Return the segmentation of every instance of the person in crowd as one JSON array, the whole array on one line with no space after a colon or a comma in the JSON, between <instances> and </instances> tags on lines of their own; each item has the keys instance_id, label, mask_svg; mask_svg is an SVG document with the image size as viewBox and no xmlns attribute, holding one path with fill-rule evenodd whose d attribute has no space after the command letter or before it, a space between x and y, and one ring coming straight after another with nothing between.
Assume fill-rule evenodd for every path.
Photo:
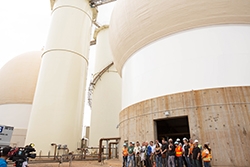
<instances>
[{"instance_id":1,"label":"person in crowd","mask_svg":"<svg viewBox=\"0 0 250 167\"><path fill-rule=\"evenodd\" d=\"M176 162L177 160L178 167L183 167L183 161L182 156L183 152L181 143L178 143L176 140L175 145L176 147L175 148Z\"/></svg>"},{"instance_id":2,"label":"person in crowd","mask_svg":"<svg viewBox=\"0 0 250 167\"><path fill-rule=\"evenodd\" d=\"M134 147L135 161L135 167L141 167L141 159L140 154L141 148L140 143L141 142L137 141L135 147Z\"/></svg>"},{"instance_id":3,"label":"person in crowd","mask_svg":"<svg viewBox=\"0 0 250 167\"><path fill-rule=\"evenodd\" d=\"M199 161L201 167L203 167L202 160L202 156L201 154ZM200 148L201 153L202 155L202 151L203 149L201 144L198 144L199 149Z\"/></svg>"},{"instance_id":4,"label":"person in crowd","mask_svg":"<svg viewBox=\"0 0 250 167\"><path fill-rule=\"evenodd\" d=\"M184 143L183 146L181 142L182 150L182 155L183 165L186 167L187 167L187 163L185 158L184 155L185 152L184 145L185 147Z\"/></svg>"},{"instance_id":5,"label":"person in crowd","mask_svg":"<svg viewBox=\"0 0 250 167\"><path fill-rule=\"evenodd\" d=\"M8 155L9 151L10 153L11 147L7 146L3 148L0 150L0 167L7 167L7 163L8 164L6 160L9 158Z\"/></svg>"},{"instance_id":6,"label":"person in crowd","mask_svg":"<svg viewBox=\"0 0 250 167\"><path fill-rule=\"evenodd\" d=\"M178 143L179 145L181 142L179 138L178 137L176 140Z\"/></svg>"},{"instance_id":7,"label":"person in crowd","mask_svg":"<svg viewBox=\"0 0 250 167\"><path fill-rule=\"evenodd\" d=\"M183 141L184 145L183 143L184 152L183 156L185 159L186 163L186 167L191 167L190 158L189 160L190 154L190 146L188 142L188 139L187 138L183 138Z\"/></svg>"},{"instance_id":8,"label":"person in crowd","mask_svg":"<svg viewBox=\"0 0 250 167\"><path fill-rule=\"evenodd\" d=\"M151 158L152 166L152 167L156 167L156 161L155 152L156 144L160 142L157 140L156 139L154 144L152 140L152 146L151 144L152 150Z\"/></svg>"},{"instance_id":9,"label":"person in crowd","mask_svg":"<svg viewBox=\"0 0 250 167\"><path fill-rule=\"evenodd\" d=\"M26 161L24 161L22 165L22 167L29 167L28 162Z\"/></svg>"},{"instance_id":10,"label":"person in crowd","mask_svg":"<svg viewBox=\"0 0 250 167\"><path fill-rule=\"evenodd\" d=\"M189 167L203 167L203 161L205 167L211 167L212 151L209 145L209 141L204 144L204 149L202 149L202 145L199 144L198 140L194 140L190 138L188 143L188 139L184 137L183 140L183 145L178 137L174 143L171 138L167 141L162 137L162 144L157 140L155 140L155 144L152 140L149 144L146 140L141 146L139 141L135 142L130 142L129 148L125 142L122 151L123 159L123 167L129 167L131 164L131 167L184 167L182 166ZM0 165L3 161L1 156Z\"/></svg>"},{"instance_id":11,"label":"person in crowd","mask_svg":"<svg viewBox=\"0 0 250 167\"><path fill-rule=\"evenodd\" d=\"M189 140L190 152L190 156L189 157L191 165L193 167L193 147L194 149L193 139L190 138Z\"/></svg>"},{"instance_id":12,"label":"person in crowd","mask_svg":"<svg viewBox=\"0 0 250 167\"><path fill-rule=\"evenodd\" d=\"M159 143L156 143L155 150L155 155L156 163L156 167L162 167L162 154L161 153L162 151Z\"/></svg>"},{"instance_id":13,"label":"person in crowd","mask_svg":"<svg viewBox=\"0 0 250 167\"><path fill-rule=\"evenodd\" d=\"M208 142L204 143L207 144L210 150L209 157L210 155L210 164L212 160L212 150L210 146L210 143Z\"/></svg>"},{"instance_id":14,"label":"person in crowd","mask_svg":"<svg viewBox=\"0 0 250 167\"><path fill-rule=\"evenodd\" d=\"M146 167L152 167L151 159L152 149L151 145L150 144L154 143L152 142L151 140L149 145L148 142L146 142L146 149L147 147L146 156Z\"/></svg>"},{"instance_id":15,"label":"person in crowd","mask_svg":"<svg viewBox=\"0 0 250 167\"><path fill-rule=\"evenodd\" d=\"M167 161L168 153L167 155L168 146L167 142L163 137L162 142L162 148L161 146L162 153L161 151L162 157L162 165L163 167L167 167Z\"/></svg>"},{"instance_id":16,"label":"person in crowd","mask_svg":"<svg viewBox=\"0 0 250 167\"><path fill-rule=\"evenodd\" d=\"M140 150L141 164L142 167L146 167L146 161L145 163L146 159L146 149L145 142L142 142L141 150Z\"/></svg>"},{"instance_id":17,"label":"person in crowd","mask_svg":"<svg viewBox=\"0 0 250 167\"><path fill-rule=\"evenodd\" d=\"M173 144L173 140L170 138L168 141L168 167L175 167L175 148ZM178 145L178 142L177 143Z\"/></svg>"},{"instance_id":18,"label":"person in crowd","mask_svg":"<svg viewBox=\"0 0 250 167\"><path fill-rule=\"evenodd\" d=\"M135 167L136 166L135 159L135 153L133 149L133 164L134 162L133 166ZM134 149L135 147L135 142L132 142L132 145Z\"/></svg>"},{"instance_id":19,"label":"person in crowd","mask_svg":"<svg viewBox=\"0 0 250 167\"><path fill-rule=\"evenodd\" d=\"M155 147L157 143L158 143L161 148L162 146L162 144L158 141L160 140L155 140Z\"/></svg>"},{"instance_id":20,"label":"person in crowd","mask_svg":"<svg viewBox=\"0 0 250 167\"><path fill-rule=\"evenodd\" d=\"M202 154L202 159L204 163L204 166L207 167L211 167L210 162L210 149L207 144L204 144Z\"/></svg>"},{"instance_id":21,"label":"person in crowd","mask_svg":"<svg viewBox=\"0 0 250 167\"><path fill-rule=\"evenodd\" d=\"M194 140L193 156L193 167L201 167L200 163L201 155L201 151L199 147L198 146L198 140Z\"/></svg>"},{"instance_id":22,"label":"person in crowd","mask_svg":"<svg viewBox=\"0 0 250 167\"><path fill-rule=\"evenodd\" d=\"M127 144L125 143L124 142L122 150L123 158L123 167L126 167L127 163L128 151Z\"/></svg>"},{"instance_id":23,"label":"person in crowd","mask_svg":"<svg viewBox=\"0 0 250 167\"><path fill-rule=\"evenodd\" d=\"M127 167L129 167L130 162L131 164L131 166L134 167L134 149L133 142L130 142L130 146L128 148L128 154L127 163Z\"/></svg>"}]
</instances>

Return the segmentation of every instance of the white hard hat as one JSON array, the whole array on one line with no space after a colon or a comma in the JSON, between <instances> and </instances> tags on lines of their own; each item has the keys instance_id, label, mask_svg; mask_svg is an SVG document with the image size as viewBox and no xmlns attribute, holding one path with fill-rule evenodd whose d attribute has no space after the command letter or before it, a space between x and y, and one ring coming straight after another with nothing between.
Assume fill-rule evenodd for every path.
<instances>
[{"instance_id":1,"label":"white hard hat","mask_svg":"<svg viewBox=\"0 0 250 167\"><path fill-rule=\"evenodd\" d=\"M198 143L198 140L194 140L194 143Z\"/></svg>"},{"instance_id":2,"label":"white hard hat","mask_svg":"<svg viewBox=\"0 0 250 167\"><path fill-rule=\"evenodd\" d=\"M185 137L182 139L187 141L189 140Z\"/></svg>"}]
</instances>

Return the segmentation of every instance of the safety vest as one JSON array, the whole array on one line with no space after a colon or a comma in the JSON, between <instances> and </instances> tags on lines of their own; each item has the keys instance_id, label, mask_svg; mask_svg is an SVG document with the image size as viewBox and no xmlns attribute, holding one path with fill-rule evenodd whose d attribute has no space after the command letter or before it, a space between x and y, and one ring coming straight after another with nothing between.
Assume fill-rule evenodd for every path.
<instances>
[{"instance_id":1,"label":"safety vest","mask_svg":"<svg viewBox=\"0 0 250 167\"><path fill-rule=\"evenodd\" d=\"M190 145L190 154L193 154L194 144L190 144L192 143L188 144Z\"/></svg>"},{"instance_id":2,"label":"safety vest","mask_svg":"<svg viewBox=\"0 0 250 167\"><path fill-rule=\"evenodd\" d=\"M126 156L124 157L128 156L128 148L124 148L123 146L122 154L123 152L123 156Z\"/></svg>"},{"instance_id":3,"label":"safety vest","mask_svg":"<svg viewBox=\"0 0 250 167\"><path fill-rule=\"evenodd\" d=\"M210 162L210 158L209 151L208 149L204 149L202 152L202 158L204 162Z\"/></svg>"},{"instance_id":4,"label":"safety vest","mask_svg":"<svg viewBox=\"0 0 250 167\"><path fill-rule=\"evenodd\" d=\"M176 155L176 157L181 157L182 155L182 147L178 145L175 149Z\"/></svg>"}]
</instances>

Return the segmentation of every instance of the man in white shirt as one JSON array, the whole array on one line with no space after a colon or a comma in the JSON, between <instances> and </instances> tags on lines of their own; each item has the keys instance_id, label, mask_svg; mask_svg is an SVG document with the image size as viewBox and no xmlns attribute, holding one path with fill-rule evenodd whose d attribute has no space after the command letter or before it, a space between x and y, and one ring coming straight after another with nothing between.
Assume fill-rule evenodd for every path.
<instances>
[{"instance_id":1,"label":"man in white shirt","mask_svg":"<svg viewBox=\"0 0 250 167\"><path fill-rule=\"evenodd\" d=\"M135 160L135 167L141 167L141 159L140 155L141 147L139 141L137 141L136 144L135 148L134 146Z\"/></svg>"}]
</instances>

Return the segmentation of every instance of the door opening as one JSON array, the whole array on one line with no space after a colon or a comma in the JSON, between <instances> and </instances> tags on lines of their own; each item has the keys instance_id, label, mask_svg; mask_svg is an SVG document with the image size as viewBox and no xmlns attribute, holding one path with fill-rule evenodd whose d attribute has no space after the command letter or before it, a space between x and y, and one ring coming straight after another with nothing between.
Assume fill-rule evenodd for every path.
<instances>
[{"instance_id":1,"label":"door opening","mask_svg":"<svg viewBox=\"0 0 250 167\"><path fill-rule=\"evenodd\" d=\"M158 120L155 121L156 124L157 138L160 142L164 137L167 141L170 138L172 138L175 142L178 137L182 142L182 140L185 136L188 140L190 138L189 125L188 120L188 116L184 116L180 117L176 117L164 119Z\"/></svg>"}]
</instances>

